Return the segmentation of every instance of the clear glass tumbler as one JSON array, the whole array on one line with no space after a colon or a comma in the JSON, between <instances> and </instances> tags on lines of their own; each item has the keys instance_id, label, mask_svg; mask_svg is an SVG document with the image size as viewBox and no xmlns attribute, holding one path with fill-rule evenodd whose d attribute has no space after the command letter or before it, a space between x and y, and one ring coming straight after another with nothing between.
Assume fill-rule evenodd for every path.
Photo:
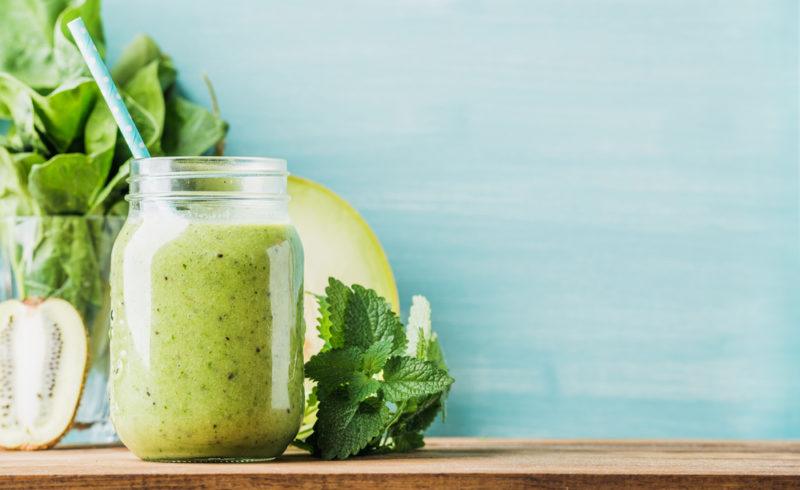
<instances>
[{"instance_id":1,"label":"clear glass tumbler","mask_svg":"<svg viewBox=\"0 0 800 490\"><path fill-rule=\"evenodd\" d=\"M73 425L58 445L96 445L119 442L110 421L107 388L109 369L108 339L110 302L109 270L112 245L124 223L123 217L38 216L34 217L0 217L0 303L9 299L26 300L58 298L68 301L80 314L87 329L89 344L88 348L89 362L83 391Z\"/></svg>"}]
</instances>

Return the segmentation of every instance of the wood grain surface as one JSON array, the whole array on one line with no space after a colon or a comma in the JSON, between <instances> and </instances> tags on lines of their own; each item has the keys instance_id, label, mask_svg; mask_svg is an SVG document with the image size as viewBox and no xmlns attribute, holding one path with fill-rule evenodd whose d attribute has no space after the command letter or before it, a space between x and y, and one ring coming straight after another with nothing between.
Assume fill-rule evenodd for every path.
<instances>
[{"instance_id":1,"label":"wood grain surface","mask_svg":"<svg viewBox=\"0 0 800 490\"><path fill-rule=\"evenodd\" d=\"M0 487L21 489L38 488L274 488L371 488L394 489L427 488L619 488L623 487L674 488L800 488L800 442L743 442L585 441L552 441L460 438L431 438L426 449L405 455L386 457L365 457L342 462L319 461L293 450L275 462L252 464L174 464L141 462L124 448L65 449L36 452L0 452Z\"/></svg>"}]
</instances>

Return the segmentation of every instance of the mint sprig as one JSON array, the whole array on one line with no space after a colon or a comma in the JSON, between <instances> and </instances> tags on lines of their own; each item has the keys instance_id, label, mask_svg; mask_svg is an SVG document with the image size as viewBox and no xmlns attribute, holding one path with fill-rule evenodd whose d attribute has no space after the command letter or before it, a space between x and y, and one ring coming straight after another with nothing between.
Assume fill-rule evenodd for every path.
<instances>
[{"instance_id":1,"label":"mint sprig","mask_svg":"<svg viewBox=\"0 0 800 490\"><path fill-rule=\"evenodd\" d=\"M306 376L317 383L309 400L312 405L318 401L317 407L307 407L307 413L315 413L316 419L311 430L303 432L304 440L295 441L297 445L325 459L342 459L361 454L411 451L424 445L423 433L443 410L445 398L454 380L448 373L437 338L430 328L430 306L422 296L415 296L409 320L410 343L402 323L386 300L373 291L357 285L350 287L331 277L324 296L319 296L320 317L318 331L325 344L321 352L311 358L305 365Z\"/></svg>"},{"instance_id":2,"label":"mint sprig","mask_svg":"<svg viewBox=\"0 0 800 490\"><path fill-rule=\"evenodd\" d=\"M425 395L434 395L447 389L453 381L445 371L437 367L434 363L404 356L392 358L384 368L384 381L382 386L383 394L388 401L397 402L404 402Z\"/></svg>"}]
</instances>

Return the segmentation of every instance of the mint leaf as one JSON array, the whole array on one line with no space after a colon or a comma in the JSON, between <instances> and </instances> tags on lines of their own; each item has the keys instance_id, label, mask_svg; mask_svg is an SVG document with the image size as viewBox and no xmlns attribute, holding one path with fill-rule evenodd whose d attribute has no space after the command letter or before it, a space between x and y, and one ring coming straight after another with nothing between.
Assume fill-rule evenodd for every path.
<instances>
[{"instance_id":1,"label":"mint leaf","mask_svg":"<svg viewBox=\"0 0 800 490\"><path fill-rule=\"evenodd\" d=\"M436 366L445 371L448 371L445 360L444 355L439 342L438 337L434 332L427 343L424 355L426 360L433 362Z\"/></svg>"},{"instance_id":2,"label":"mint leaf","mask_svg":"<svg viewBox=\"0 0 800 490\"><path fill-rule=\"evenodd\" d=\"M381 390L388 401L397 402L405 401L415 397L439 393L449 387L454 381L446 372L430 362L408 357L394 357L388 361L384 369L384 382Z\"/></svg>"},{"instance_id":3,"label":"mint leaf","mask_svg":"<svg viewBox=\"0 0 800 490\"><path fill-rule=\"evenodd\" d=\"M413 408L407 410L399 420L396 427L396 433L411 432L420 432L425 430L433 423L443 406L443 401L444 393L427 397L420 400L418 404L414 404Z\"/></svg>"},{"instance_id":4,"label":"mint leaf","mask_svg":"<svg viewBox=\"0 0 800 490\"><path fill-rule=\"evenodd\" d=\"M427 337L425 336L424 332L420 327L417 334L417 343L413 353L417 358L423 360L427 360L427 351L429 346L429 342Z\"/></svg>"},{"instance_id":5,"label":"mint leaf","mask_svg":"<svg viewBox=\"0 0 800 490\"><path fill-rule=\"evenodd\" d=\"M386 339L391 339L393 352L400 354L405 350L406 340L403 325L386 300L378 296L375 291L366 289L355 284L352 289L352 294L345 313L345 344L357 346L367 349L374 343Z\"/></svg>"},{"instance_id":6,"label":"mint leaf","mask_svg":"<svg viewBox=\"0 0 800 490\"><path fill-rule=\"evenodd\" d=\"M342 459L359 454L380 454L409 451L424 446L423 433L441 411L453 380L448 374L437 336L430 328L430 305L424 297L415 296L407 332L412 341L408 342L405 329L389 304L374 291L354 284L351 288L331 277L325 295L319 298L319 335L326 343L324 349L306 364L306 375L317 383L307 408L307 423L295 445L327 459Z\"/></svg>"},{"instance_id":7,"label":"mint leaf","mask_svg":"<svg viewBox=\"0 0 800 490\"><path fill-rule=\"evenodd\" d=\"M372 440L383 432L385 425L391 418L391 414L386 406L378 399L373 399L355 405L346 400L334 398L321 402L315 432L312 436L311 440L317 443L322 457L326 459L343 459L356 454L365 448Z\"/></svg>"},{"instance_id":8,"label":"mint leaf","mask_svg":"<svg viewBox=\"0 0 800 490\"><path fill-rule=\"evenodd\" d=\"M364 373L356 372L350 378L348 384L348 390L347 392L350 399L355 402L360 402L377 393L381 386L381 382L364 374Z\"/></svg>"},{"instance_id":9,"label":"mint leaf","mask_svg":"<svg viewBox=\"0 0 800 490\"><path fill-rule=\"evenodd\" d=\"M326 296L320 295L315 295L318 303L318 307L319 315L317 328L319 337L321 339L325 342L325 346L323 346L323 350L328 350L331 346L331 337L332 335L331 330L330 305Z\"/></svg>"},{"instance_id":10,"label":"mint leaf","mask_svg":"<svg viewBox=\"0 0 800 490\"><path fill-rule=\"evenodd\" d=\"M330 343L333 348L341 347L344 345L345 315L348 305L352 296L350 289L341 282L333 278L329 278L329 283L326 292L329 308L328 307L330 322Z\"/></svg>"},{"instance_id":11,"label":"mint leaf","mask_svg":"<svg viewBox=\"0 0 800 490\"><path fill-rule=\"evenodd\" d=\"M322 352L315 355L305 364L305 373L307 377L318 382L318 395L320 399L325 398L332 392L344 383L348 381L353 373L360 368L362 360L361 351L356 348L348 348L346 349L339 349Z\"/></svg>"},{"instance_id":12,"label":"mint leaf","mask_svg":"<svg viewBox=\"0 0 800 490\"><path fill-rule=\"evenodd\" d=\"M382 370L391 354L393 347L393 338L388 338L379 340L364 351L361 370L368 375L376 374Z\"/></svg>"}]
</instances>

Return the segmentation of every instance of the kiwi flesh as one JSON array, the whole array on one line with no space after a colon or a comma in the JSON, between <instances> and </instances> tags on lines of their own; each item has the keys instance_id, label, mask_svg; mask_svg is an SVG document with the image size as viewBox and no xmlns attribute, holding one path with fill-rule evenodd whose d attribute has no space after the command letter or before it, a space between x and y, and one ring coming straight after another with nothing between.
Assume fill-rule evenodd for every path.
<instances>
[{"instance_id":1,"label":"kiwi flesh","mask_svg":"<svg viewBox=\"0 0 800 490\"><path fill-rule=\"evenodd\" d=\"M7 449L26 450L46 449L55 445L72 426L83 388L88 362L88 338L81 316L71 304L61 299L10 300L0 303L0 447Z\"/></svg>"}]
</instances>

